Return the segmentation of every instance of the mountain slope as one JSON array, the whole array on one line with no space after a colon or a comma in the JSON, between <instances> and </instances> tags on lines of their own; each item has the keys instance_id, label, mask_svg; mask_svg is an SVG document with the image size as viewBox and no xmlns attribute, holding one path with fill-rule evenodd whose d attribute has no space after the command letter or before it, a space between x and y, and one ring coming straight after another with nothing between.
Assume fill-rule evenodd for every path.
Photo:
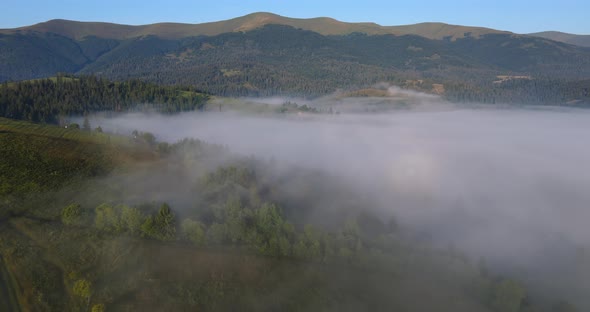
<instances>
[{"instance_id":1,"label":"mountain slope","mask_svg":"<svg viewBox=\"0 0 590 312\"><path fill-rule=\"evenodd\" d=\"M13 29L0 30L0 33L9 34L28 32L46 32L55 33L73 39L80 40L87 36L91 36L121 40L150 35L168 39L176 39L203 35L210 36L230 32L248 31L271 24L284 25L316 32L325 35L343 35L357 32L372 35L392 34L397 35L413 34L432 39L442 39L447 37L460 38L470 34L476 37L484 34L497 33L508 33L491 29L476 27L459 26L440 23L425 23L401 26L383 26L373 23L348 23L325 17L305 19L290 18L270 13L259 12L228 20L198 24L166 23L160 23L136 26L94 22L81 22L65 20L52 20L34 25Z\"/></svg>"},{"instance_id":2,"label":"mountain slope","mask_svg":"<svg viewBox=\"0 0 590 312\"><path fill-rule=\"evenodd\" d=\"M384 27L393 34L398 35L404 35L409 34L416 35L432 39L442 40L443 39L450 39L454 40L459 38L470 37L478 38L483 35L492 34L512 34L509 32L503 31L480 27L463 26L459 25L453 25L442 23L419 23L419 24L396 26L392 26Z\"/></svg>"},{"instance_id":3,"label":"mountain slope","mask_svg":"<svg viewBox=\"0 0 590 312\"><path fill-rule=\"evenodd\" d=\"M137 78L156 83L189 85L212 94L234 96L266 96L280 94L311 96L328 94L340 89L364 88L380 82L385 82L440 94L459 100L493 102L497 100L513 102L525 99L527 103L586 103L588 95L583 83L590 77L590 49L542 38L499 32L487 29L431 23L386 28L371 23L349 24L326 18L308 19L291 19L268 13L260 13L220 22L195 25L181 24L157 24L142 26L124 26L112 24L53 21L17 30L6 30L0 33L0 81L31 79L52 76L60 72L97 75L118 80ZM552 95L539 86L554 86ZM510 77L525 77L527 81L513 82ZM400 35L405 32L413 32L419 35ZM511 87L519 91L502 90Z\"/></svg>"},{"instance_id":4,"label":"mountain slope","mask_svg":"<svg viewBox=\"0 0 590 312\"><path fill-rule=\"evenodd\" d=\"M530 36L540 37L552 40L566 43L586 47L590 47L590 35L579 35L560 32L554 31L547 31L545 32L531 33Z\"/></svg>"}]
</instances>

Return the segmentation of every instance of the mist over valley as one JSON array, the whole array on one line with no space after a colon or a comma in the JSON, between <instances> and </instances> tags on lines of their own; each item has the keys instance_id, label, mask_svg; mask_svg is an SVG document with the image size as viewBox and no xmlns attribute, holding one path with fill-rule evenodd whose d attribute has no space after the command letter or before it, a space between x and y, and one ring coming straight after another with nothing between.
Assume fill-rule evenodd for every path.
<instances>
[{"instance_id":1,"label":"mist over valley","mask_svg":"<svg viewBox=\"0 0 590 312\"><path fill-rule=\"evenodd\" d=\"M541 15L544 3L482 6L421 3L416 13L435 12L437 16L476 17L480 25L498 25L498 29L427 21L399 26L358 21L365 10L388 12L388 22L412 15L403 9L415 3L356 6L351 23L328 17L297 18L262 12L248 14L221 0L214 7L186 2L165 4L192 16L187 23L124 24L53 19L28 26L0 29L0 311L370 311L535 312L578 312L590 310L590 145L590 54L588 36L534 29L534 17L563 31L568 21L581 30L585 20L574 21L584 9L565 2ZM216 21L214 11L241 12L239 17ZM102 3L90 12L118 6L117 14L126 15L125 5ZM297 11L320 10L321 5L297 3ZM52 3L43 16L64 10L63 3ZM518 32L504 25L517 22L531 30ZM136 13L138 18L155 8L146 2ZM7 20L28 17L29 13L6 16ZM161 6L153 16L169 16ZM355 5L338 3L343 12ZM261 4L247 3L244 7L261 8Z\"/></svg>"}]
</instances>

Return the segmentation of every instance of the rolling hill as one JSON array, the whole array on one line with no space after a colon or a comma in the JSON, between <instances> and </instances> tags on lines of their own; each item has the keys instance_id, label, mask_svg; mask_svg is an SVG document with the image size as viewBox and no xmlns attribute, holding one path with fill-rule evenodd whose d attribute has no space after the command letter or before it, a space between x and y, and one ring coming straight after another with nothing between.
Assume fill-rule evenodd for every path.
<instances>
[{"instance_id":1,"label":"rolling hill","mask_svg":"<svg viewBox=\"0 0 590 312\"><path fill-rule=\"evenodd\" d=\"M212 36L230 32L240 32L253 30L271 24L285 25L300 29L313 31L323 35L343 35L357 32L372 35L382 35L386 34L401 35L419 35L430 39L461 38L467 35L477 36L494 33L509 33L486 28L451 25L440 23L422 23L413 25L395 26L383 26L373 23L348 23L325 17L302 19L285 17L271 13L259 12L236 18L223 21L195 24L169 23L160 23L136 26L94 22L81 22L58 19L20 28L0 30L0 33L9 34L33 32L50 33L58 34L71 39L80 40L88 36L121 40L151 35L167 39L177 39L196 36Z\"/></svg>"},{"instance_id":2,"label":"rolling hill","mask_svg":"<svg viewBox=\"0 0 590 312\"><path fill-rule=\"evenodd\" d=\"M499 100L537 102L577 103L586 101L587 91L582 82L590 77L590 49L557 41L483 28L431 23L401 26L382 26L372 23L345 23L329 18L295 19L268 13L256 13L229 20L200 24L163 23L138 26L56 20L16 29L0 30L0 81L33 79L52 76L60 72L97 75L118 80L137 78L155 83L189 85L203 91L218 95L239 96L297 95L314 96L332 93L338 89L364 88L380 82L385 82L429 92L441 93L449 99L492 102ZM557 86L557 94L530 97L528 93L547 93L541 86ZM512 81L506 79L494 84L498 77L530 77L529 81Z\"/></svg>"},{"instance_id":3,"label":"rolling hill","mask_svg":"<svg viewBox=\"0 0 590 312\"><path fill-rule=\"evenodd\" d=\"M535 36L544 38L552 40L566 43L586 47L590 47L590 35L579 35L560 32L554 31L545 31L547 32L532 33L528 35Z\"/></svg>"}]
</instances>

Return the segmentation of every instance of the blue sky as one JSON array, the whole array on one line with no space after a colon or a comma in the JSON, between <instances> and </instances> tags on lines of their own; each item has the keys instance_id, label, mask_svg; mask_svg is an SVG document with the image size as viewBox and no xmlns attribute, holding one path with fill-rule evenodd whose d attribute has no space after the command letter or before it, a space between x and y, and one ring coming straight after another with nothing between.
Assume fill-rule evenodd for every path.
<instances>
[{"instance_id":1,"label":"blue sky","mask_svg":"<svg viewBox=\"0 0 590 312\"><path fill-rule=\"evenodd\" d=\"M102 21L136 25L165 21L172 22L199 23L227 19L259 11L271 12L286 16L301 18L328 16L344 21L353 22L369 21L384 25L398 25L432 21L475 26L481 26L523 33L547 30L555 30L580 34L590 34L590 0L584 0L458 0L387 1L375 0L352 1L290 0L217 0L199 1L181 0L155 1L119 0L19 0L15 1L1 0L0 28L10 28L28 25L56 18L86 21Z\"/></svg>"}]
</instances>

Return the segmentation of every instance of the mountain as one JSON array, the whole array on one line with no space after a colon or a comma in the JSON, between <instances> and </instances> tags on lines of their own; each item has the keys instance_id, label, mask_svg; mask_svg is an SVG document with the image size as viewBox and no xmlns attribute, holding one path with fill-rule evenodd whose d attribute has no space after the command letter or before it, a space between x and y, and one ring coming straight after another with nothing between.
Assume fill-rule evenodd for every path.
<instances>
[{"instance_id":1,"label":"mountain","mask_svg":"<svg viewBox=\"0 0 590 312\"><path fill-rule=\"evenodd\" d=\"M579 35L560 32L554 31L547 31L545 32L531 33L530 36L540 37L552 40L566 43L586 47L590 47L590 35Z\"/></svg>"},{"instance_id":2,"label":"mountain","mask_svg":"<svg viewBox=\"0 0 590 312\"><path fill-rule=\"evenodd\" d=\"M368 23L345 23L328 18L294 19L267 13L256 13L225 21L193 25L165 23L137 26L55 20L27 27L0 31L0 81L29 79L52 76L59 72L96 75L118 80L137 78L155 83L189 85L213 94L233 96L256 96L283 95L316 96L331 93L339 89L363 88L383 82L440 94L452 100L493 102L500 101L520 101L528 103L585 103L588 96L586 80L590 75L590 49L542 38L480 28L431 23L391 27Z\"/></svg>"},{"instance_id":3,"label":"mountain","mask_svg":"<svg viewBox=\"0 0 590 312\"><path fill-rule=\"evenodd\" d=\"M231 32L249 31L271 24L285 25L326 35L343 35L357 32L372 35L382 35L386 34L401 35L419 35L430 39L459 38L467 36L478 36L486 34L509 33L486 28L451 25L440 23L424 23L400 26L383 26L373 23L348 23L325 17L302 19L285 17L271 13L259 12L236 18L222 21L198 24L162 23L135 26L95 22L81 22L58 19L20 28L0 30L0 33L9 34L33 32L54 33L73 39L80 40L89 36L121 40L150 35L168 39L177 39L188 37L205 35L210 36Z\"/></svg>"}]
</instances>

